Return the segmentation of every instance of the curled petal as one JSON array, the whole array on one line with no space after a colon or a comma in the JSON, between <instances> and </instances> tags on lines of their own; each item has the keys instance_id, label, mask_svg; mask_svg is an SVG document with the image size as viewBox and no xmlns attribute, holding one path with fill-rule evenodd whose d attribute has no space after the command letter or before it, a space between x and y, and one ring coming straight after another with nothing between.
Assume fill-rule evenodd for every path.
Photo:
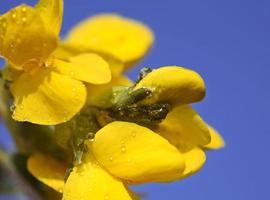
<instances>
[{"instance_id":1,"label":"curled petal","mask_svg":"<svg viewBox=\"0 0 270 200\"><path fill-rule=\"evenodd\" d=\"M67 76L56 73L49 69L39 68L29 73L24 73L11 84L11 91L15 100L15 110L13 113L13 118L18 121L26 121L38 124L47 125L53 125L65 122L72 118L77 113L78 113L83 106L86 100L86 88L82 83Z\"/></svg>"},{"instance_id":2,"label":"curled petal","mask_svg":"<svg viewBox=\"0 0 270 200\"><path fill-rule=\"evenodd\" d=\"M14 67L18 69L29 68L29 65L37 64L46 59L53 51L57 45L57 37L46 30L43 20L39 14L36 9L26 5L22 5L13 9L0 17L0 55L4 56L12 65Z\"/></svg>"},{"instance_id":3,"label":"curled petal","mask_svg":"<svg viewBox=\"0 0 270 200\"><path fill-rule=\"evenodd\" d=\"M114 56L122 61L128 66L139 60L147 53L149 49L152 45L154 37L150 29L143 24L114 14L105 14L93 17L86 20L81 23L70 32L67 38L67 43L68 43L74 46L78 46L82 49L87 50L92 50L98 52L105 53Z\"/></svg>"},{"instance_id":4,"label":"curled petal","mask_svg":"<svg viewBox=\"0 0 270 200\"><path fill-rule=\"evenodd\" d=\"M174 66L167 66L154 70L148 74L137 84L134 90L144 87L148 88L152 90L152 95L143 102L149 104L159 102L164 102L182 104L186 104L199 101L203 99L205 95L205 87L204 82L200 75L195 72L191 70L180 67Z\"/></svg>"},{"instance_id":5,"label":"curled petal","mask_svg":"<svg viewBox=\"0 0 270 200\"><path fill-rule=\"evenodd\" d=\"M196 112L196 111L192 109L190 105L179 105L175 107L170 111L165 120L159 124L157 131L160 135L164 137L183 152L187 151L195 147L199 146L203 146L209 143L211 138L210 135L209 130L207 125Z\"/></svg>"},{"instance_id":6,"label":"curled petal","mask_svg":"<svg viewBox=\"0 0 270 200\"><path fill-rule=\"evenodd\" d=\"M59 192L63 192L64 184L64 180L67 167L66 163L61 162L51 157L44 154L38 153L31 155L27 162L27 168L31 174L44 184L50 187Z\"/></svg>"},{"instance_id":7,"label":"curled petal","mask_svg":"<svg viewBox=\"0 0 270 200\"><path fill-rule=\"evenodd\" d=\"M84 160L83 164L80 165L73 168L73 170L68 179L64 188L63 196L63 200L83 200L81 199L88 200L94 199L98 200L100 199L121 200L136 200L131 196L133 195L125 186L121 181L111 175L101 167L98 164L93 158L89 159L88 160Z\"/></svg>"},{"instance_id":8,"label":"curled petal","mask_svg":"<svg viewBox=\"0 0 270 200\"><path fill-rule=\"evenodd\" d=\"M96 54L93 54L87 53L85 54L80 54L76 56L70 58L68 62L63 61L59 60L55 60L54 64L58 72L69 76L75 79L95 84L103 84L108 83L111 79L111 74L109 66L106 61Z\"/></svg>"},{"instance_id":9,"label":"curled petal","mask_svg":"<svg viewBox=\"0 0 270 200\"><path fill-rule=\"evenodd\" d=\"M161 137L149 129L133 123L123 122L116 121L107 125L98 131L93 142L90 142L89 147L93 153L93 154L99 163L114 176L132 183L161 182L166 182L176 180L180 178L185 168L184 160L182 155L173 145L169 144L167 140Z\"/></svg>"}]
</instances>

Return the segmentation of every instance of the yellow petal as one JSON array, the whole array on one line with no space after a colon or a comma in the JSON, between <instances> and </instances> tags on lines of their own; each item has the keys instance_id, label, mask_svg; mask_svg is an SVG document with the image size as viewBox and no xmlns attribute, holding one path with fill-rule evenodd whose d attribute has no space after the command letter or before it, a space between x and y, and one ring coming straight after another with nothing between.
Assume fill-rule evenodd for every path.
<instances>
[{"instance_id":1,"label":"yellow petal","mask_svg":"<svg viewBox=\"0 0 270 200\"><path fill-rule=\"evenodd\" d=\"M84 161L81 165L74 167L72 172L69 177L64 188L63 196L63 200L101 200L105 199L114 200L130 200L135 199L130 196L129 192L126 188L124 184L120 181L112 176L95 162L92 158Z\"/></svg>"},{"instance_id":2,"label":"yellow petal","mask_svg":"<svg viewBox=\"0 0 270 200\"><path fill-rule=\"evenodd\" d=\"M207 149L219 149L225 146L225 143L222 137L215 129L210 126L209 125L210 136L211 134L211 139L210 143L206 144L204 147Z\"/></svg>"},{"instance_id":3,"label":"yellow petal","mask_svg":"<svg viewBox=\"0 0 270 200\"><path fill-rule=\"evenodd\" d=\"M89 147L100 164L114 176L125 180L131 183L162 182L166 182L176 180L181 176L185 167L183 157L178 150L165 139L161 137L147 128L131 123L117 121L119 122L114 122L107 125L97 132L94 141L89 144Z\"/></svg>"},{"instance_id":4,"label":"yellow petal","mask_svg":"<svg viewBox=\"0 0 270 200\"><path fill-rule=\"evenodd\" d=\"M87 50L93 50L99 52L103 52L114 56L124 62L129 66L143 57L148 51L152 45L154 37L150 29L142 23L116 15L112 14L105 14L103 15L99 15L86 20L81 23L70 32L67 38L67 42L75 46L80 46L80 48Z\"/></svg>"},{"instance_id":5,"label":"yellow petal","mask_svg":"<svg viewBox=\"0 0 270 200\"><path fill-rule=\"evenodd\" d=\"M54 64L58 72L72 77L75 79L95 84L101 84L108 83L111 79L111 74L109 66L106 61L96 54L92 54L88 53L86 54L81 54L70 58L69 61L71 62L67 62L59 60L55 60Z\"/></svg>"},{"instance_id":6,"label":"yellow petal","mask_svg":"<svg viewBox=\"0 0 270 200\"><path fill-rule=\"evenodd\" d=\"M143 102L149 104L159 102L165 102L172 103L185 104L195 102L202 100L205 95L205 87L204 82L200 75L195 72L191 70L180 67L174 66L166 66L168 67L163 67L155 70L151 72L144 78L140 81L134 89L135 90L139 88L146 87L152 90L153 94L147 99Z\"/></svg>"},{"instance_id":7,"label":"yellow petal","mask_svg":"<svg viewBox=\"0 0 270 200\"><path fill-rule=\"evenodd\" d=\"M119 76L123 71L124 67L124 63L118 59L112 56L105 53L98 52L90 50L84 50L78 47L62 42L58 45L58 47L54 52L55 57L65 60L67 60L71 57L73 57L80 54L88 52L89 53L93 54L93 53L97 54L103 58L109 65L113 77Z\"/></svg>"},{"instance_id":8,"label":"yellow petal","mask_svg":"<svg viewBox=\"0 0 270 200\"><path fill-rule=\"evenodd\" d=\"M130 86L132 85L132 81L131 81L126 77L121 75L112 79L109 83L101 85L96 85L88 84L87 87L88 93L87 91L88 96L87 100L87 104L105 108L108 106L106 102L106 100L104 100L104 97L106 97L104 94L106 91L115 86Z\"/></svg>"},{"instance_id":9,"label":"yellow petal","mask_svg":"<svg viewBox=\"0 0 270 200\"><path fill-rule=\"evenodd\" d=\"M16 109L13 113L13 118L18 121L26 121L38 124L47 125L53 125L68 121L70 119L82 108L85 102L86 98L86 89L84 85L79 81L72 79L67 76L61 75L50 70L52 69L39 68L33 72L29 73L23 73L15 82L11 84L11 91L15 99L15 105Z\"/></svg>"},{"instance_id":10,"label":"yellow petal","mask_svg":"<svg viewBox=\"0 0 270 200\"><path fill-rule=\"evenodd\" d=\"M58 36L59 33L61 28L63 12L63 0L39 0L38 4L36 6L38 12L42 18L44 23L47 30L52 32L55 36Z\"/></svg>"},{"instance_id":11,"label":"yellow petal","mask_svg":"<svg viewBox=\"0 0 270 200\"><path fill-rule=\"evenodd\" d=\"M67 167L66 163L61 162L51 157L44 154L38 153L36 153L29 158L27 162L27 168L34 177L35 177L40 181L50 187L59 192L62 192L64 187L64 180Z\"/></svg>"},{"instance_id":12,"label":"yellow petal","mask_svg":"<svg viewBox=\"0 0 270 200\"><path fill-rule=\"evenodd\" d=\"M34 63L38 64L49 56L52 51L56 48L57 44L57 38L48 32L45 27L42 19L37 11L33 8L25 5L21 5L13 9L4 15L0 16L0 55L4 56L12 65L14 67L20 69L24 68L24 65L28 65L30 61L30 63Z\"/></svg>"},{"instance_id":13,"label":"yellow petal","mask_svg":"<svg viewBox=\"0 0 270 200\"><path fill-rule=\"evenodd\" d=\"M186 168L183 174L182 178L185 178L192 175L200 170L204 164L206 160L206 158L205 154L203 150L199 148L195 148L183 154L185 161Z\"/></svg>"},{"instance_id":14,"label":"yellow petal","mask_svg":"<svg viewBox=\"0 0 270 200\"><path fill-rule=\"evenodd\" d=\"M175 107L170 111L165 120L159 124L158 129L155 131L157 132L168 140L172 144L179 148L181 151L185 151L189 150L194 147L200 146L204 146L210 142L210 135L209 130L207 125L200 117L190 106L186 105L179 105Z\"/></svg>"}]
</instances>

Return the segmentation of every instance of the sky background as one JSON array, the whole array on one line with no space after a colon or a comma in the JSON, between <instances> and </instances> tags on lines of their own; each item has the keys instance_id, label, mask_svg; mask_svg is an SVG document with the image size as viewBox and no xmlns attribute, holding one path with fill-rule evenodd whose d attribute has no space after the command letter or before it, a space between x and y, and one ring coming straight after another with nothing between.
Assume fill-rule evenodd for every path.
<instances>
[{"instance_id":1,"label":"sky background","mask_svg":"<svg viewBox=\"0 0 270 200\"><path fill-rule=\"evenodd\" d=\"M139 69L145 66L158 67L166 65L177 65L190 68L200 73L206 82L207 90L207 95L204 101L194 106L203 118L217 129L224 137L227 144L225 148L219 151L208 152L207 162L202 170L197 174L185 180L168 184L152 184L136 187L136 190L146 192L149 200L179 199L188 200L226 200L230 199L237 200L270 200L269 182L270 178L270 153L269 149L270 135L270 92L270 0L228 0L224 1L210 0L168 0L164 1L142 0L66 0L62 34L65 35L71 27L84 18L98 13L113 12L142 21L152 28L156 36L156 42L150 54L134 69L127 74L134 79L137 76ZM2 13L22 2L32 4L37 1L29 0L0 0L0 12ZM6 146L10 145L2 125L0 139Z\"/></svg>"}]
</instances>

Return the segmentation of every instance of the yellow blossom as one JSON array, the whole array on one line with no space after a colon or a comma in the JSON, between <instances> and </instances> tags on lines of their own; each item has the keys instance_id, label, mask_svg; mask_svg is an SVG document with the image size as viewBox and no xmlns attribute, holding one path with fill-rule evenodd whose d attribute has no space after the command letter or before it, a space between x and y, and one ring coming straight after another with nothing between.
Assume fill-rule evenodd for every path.
<instances>
[{"instance_id":1,"label":"yellow blossom","mask_svg":"<svg viewBox=\"0 0 270 200\"><path fill-rule=\"evenodd\" d=\"M61 27L63 7L63 0L40 0L38 4L34 7L25 5L21 5L0 16L0 55L4 57L8 63L9 71L16 71L17 76L5 75L11 79L10 89L14 99L15 109L13 113L13 118L18 121L28 121L34 123L46 125L52 125L68 121L71 118L78 113L85 103L87 96L87 89L82 81L94 84L103 84L109 82L111 78L110 70L106 61L99 56L93 53L84 53L64 59L59 58L54 52L57 48L58 44L58 35Z\"/></svg>"},{"instance_id":2,"label":"yellow blossom","mask_svg":"<svg viewBox=\"0 0 270 200\"><path fill-rule=\"evenodd\" d=\"M61 189L54 186L58 176L53 176L55 169L61 167L53 167L51 172L46 170L46 174L40 172L42 167L43 163L37 161L34 156L30 157L28 164L28 168L32 174L44 183L61 192L63 191L63 198L66 200L79 199L88 199L90 196L96 199L103 199L107 197L110 199L134 199L126 188L126 184L139 184L153 182L167 182L179 180L187 177L195 173L201 169L206 160L205 149L217 149L223 147L224 143L221 137L212 127L208 126L194 110L188 104L202 99L205 93L204 83L199 75L193 71L175 66L168 66L153 71L146 75L136 86L133 90L143 87L149 87L152 91L152 95L140 102L142 104L169 102L172 106L171 110L163 121L150 129L131 122L114 121L106 125L97 132L94 139L86 142L88 149L84 156L82 164L74 167L66 182L61 183ZM173 72L177 77L171 76ZM173 78L163 78L168 76ZM63 165L59 162L59 166Z\"/></svg>"}]
</instances>

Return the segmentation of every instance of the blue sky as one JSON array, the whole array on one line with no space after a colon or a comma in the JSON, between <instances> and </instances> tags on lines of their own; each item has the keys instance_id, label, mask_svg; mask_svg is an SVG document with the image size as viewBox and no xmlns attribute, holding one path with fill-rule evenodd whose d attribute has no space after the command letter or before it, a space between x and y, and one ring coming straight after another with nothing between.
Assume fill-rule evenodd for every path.
<instances>
[{"instance_id":1,"label":"blue sky","mask_svg":"<svg viewBox=\"0 0 270 200\"><path fill-rule=\"evenodd\" d=\"M255 199L270 200L269 179L270 159L269 152L270 130L269 104L270 100L270 25L270 0L228 0L224 1L210 0L175 0L159 1L127 0L123 1L117 0L66 0L64 21L62 35L66 33L75 23L89 16L102 12L113 12L145 22L152 28L156 36L156 42L150 54L134 69L127 74L134 79L140 68L145 66L158 67L166 65L178 65L194 69L202 75L207 85L207 95L205 100L195 106L203 118L219 130L225 138L227 145L223 150L208 153L208 157L205 167L196 175L185 180L169 184L151 184L141 186L135 190L146 192L149 200L177 199L193 200L198 199L217 200L240 199L251 200ZM0 5L1 13L22 2L32 4L36 1L28 0L1 0ZM2 136L5 131L0 129Z\"/></svg>"}]
</instances>

